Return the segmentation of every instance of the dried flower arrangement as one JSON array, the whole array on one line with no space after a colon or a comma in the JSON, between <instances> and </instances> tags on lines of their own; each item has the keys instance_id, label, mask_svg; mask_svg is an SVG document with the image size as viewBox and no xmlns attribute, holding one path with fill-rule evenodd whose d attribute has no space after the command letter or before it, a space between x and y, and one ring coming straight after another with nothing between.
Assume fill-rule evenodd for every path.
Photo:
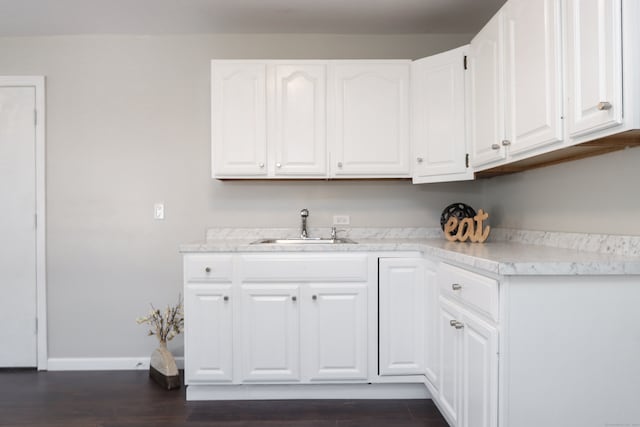
<instances>
[{"instance_id":1,"label":"dried flower arrangement","mask_svg":"<svg viewBox=\"0 0 640 427\"><path fill-rule=\"evenodd\" d=\"M148 315L144 317L137 318L136 321L139 324L147 323L151 327L148 332L148 336L156 335L161 344L165 344L183 331L184 323L183 302L180 294L177 305L171 306L167 306L163 314L151 304L151 309Z\"/></svg>"}]
</instances>

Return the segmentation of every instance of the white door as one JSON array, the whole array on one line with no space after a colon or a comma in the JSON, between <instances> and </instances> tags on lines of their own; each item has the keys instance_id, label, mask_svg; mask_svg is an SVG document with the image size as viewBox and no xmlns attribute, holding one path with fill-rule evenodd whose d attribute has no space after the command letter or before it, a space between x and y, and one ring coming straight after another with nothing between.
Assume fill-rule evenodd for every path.
<instances>
[{"instance_id":1,"label":"white door","mask_svg":"<svg viewBox=\"0 0 640 427\"><path fill-rule=\"evenodd\" d=\"M298 381L300 377L299 360L299 317L298 285L273 285L261 284L259 285L242 285L241 289L242 299L240 308L241 312L240 339L241 339L242 381L246 382L257 381Z\"/></svg>"},{"instance_id":2,"label":"white door","mask_svg":"<svg viewBox=\"0 0 640 427\"><path fill-rule=\"evenodd\" d=\"M505 76L507 101L506 106L506 131L509 155L514 155L563 141L562 114L561 24L560 17L561 2L556 0L511 0L506 4L505 33Z\"/></svg>"},{"instance_id":3,"label":"white door","mask_svg":"<svg viewBox=\"0 0 640 427\"><path fill-rule=\"evenodd\" d=\"M218 285L200 285L190 284L186 286L185 299L185 353L189 356L185 357L185 377L187 383L204 382L230 382L233 376L232 363L233 346L232 333L232 284Z\"/></svg>"},{"instance_id":4,"label":"white door","mask_svg":"<svg viewBox=\"0 0 640 427\"><path fill-rule=\"evenodd\" d=\"M266 161L267 132L266 127L266 63L222 61L213 61L211 72L211 121L213 177L243 177L262 176L267 174Z\"/></svg>"},{"instance_id":5,"label":"white door","mask_svg":"<svg viewBox=\"0 0 640 427\"><path fill-rule=\"evenodd\" d=\"M0 367L35 367L37 363L36 296L36 160L35 156L36 138L35 114L36 108L36 87L12 87L0 86L0 198L2 205L0 212L0 235L3 243L0 248L0 341Z\"/></svg>"},{"instance_id":6,"label":"white door","mask_svg":"<svg viewBox=\"0 0 640 427\"><path fill-rule=\"evenodd\" d=\"M414 183L433 182L445 180L472 179L474 175L468 174L465 117L465 82L464 63L468 45L460 48L418 60L412 64L412 119L413 173Z\"/></svg>"},{"instance_id":7,"label":"white door","mask_svg":"<svg viewBox=\"0 0 640 427\"><path fill-rule=\"evenodd\" d=\"M471 41L467 64L468 92L468 113L469 121L468 128L471 151L471 165L476 169L491 163L499 162L506 157L506 148L501 143L505 136L504 113L504 86L503 77L504 13L501 9Z\"/></svg>"},{"instance_id":8,"label":"white door","mask_svg":"<svg viewBox=\"0 0 640 427\"><path fill-rule=\"evenodd\" d=\"M463 427L498 427L497 419L498 413L497 400L498 392L497 388L498 374L498 333L496 327L490 325L473 315L467 313L462 315L461 321L464 325L463 332L462 379L462 411L461 422Z\"/></svg>"},{"instance_id":9,"label":"white door","mask_svg":"<svg viewBox=\"0 0 640 427\"><path fill-rule=\"evenodd\" d=\"M330 89L333 101L332 120L333 147L331 151L331 164L330 169L333 176L342 177L368 176L409 177L409 85L410 65L409 61L378 62L356 62L347 61L331 63Z\"/></svg>"},{"instance_id":10,"label":"white door","mask_svg":"<svg viewBox=\"0 0 640 427\"><path fill-rule=\"evenodd\" d=\"M334 380L366 380L368 372L367 353L367 284L309 284L303 290L303 314L302 343L305 379L311 381Z\"/></svg>"},{"instance_id":11,"label":"white door","mask_svg":"<svg viewBox=\"0 0 640 427\"><path fill-rule=\"evenodd\" d=\"M424 355L425 323L424 316L425 308L424 303L425 299L424 268L422 259L401 259L388 258L379 260L379 371L380 375L417 375L424 374Z\"/></svg>"},{"instance_id":12,"label":"white door","mask_svg":"<svg viewBox=\"0 0 640 427\"><path fill-rule=\"evenodd\" d=\"M439 309L439 322L440 330L439 334L440 358L440 384L439 388L441 408L447 418L457 426L460 402L460 370L461 342L460 331L453 325L460 320L458 314L458 308L443 298L440 298Z\"/></svg>"},{"instance_id":13,"label":"white door","mask_svg":"<svg viewBox=\"0 0 640 427\"><path fill-rule=\"evenodd\" d=\"M275 176L326 176L326 64L278 64L274 66L275 82L275 111L273 115L274 123L272 127L275 133L273 140L275 148L273 171Z\"/></svg>"},{"instance_id":14,"label":"white door","mask_svg":"<svg viewBox=\"0 0 640 427\"><path fill-rule=\"evenodd\" d=\"M567 77L568 120L567 124L570 137L576 137L622 123L622 63L621 48L622 44L621 13L621 0L568 0L566 9Z\"/></svg>"}]
</instances>

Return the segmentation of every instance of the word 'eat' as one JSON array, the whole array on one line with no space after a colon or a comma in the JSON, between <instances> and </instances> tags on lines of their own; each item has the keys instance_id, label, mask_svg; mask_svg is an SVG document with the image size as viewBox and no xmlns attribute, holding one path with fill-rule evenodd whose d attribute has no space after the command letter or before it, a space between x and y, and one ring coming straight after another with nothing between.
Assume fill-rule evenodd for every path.
<instances>
[{"instance_id":1,"label":"word 'eat'","mask_svg":"<svg viewBox=\"0 0 640 427\"><path fill-rule=\"evenodd\" d=\"M472 242L476 242L483 243L487 238L490 231L490 226L486 226L483 231L483 221L488 219L489 215L479 208L477 215L472 218L465 218L460 221L455 217L450 217L447 221L444 228L444 233L447 240L464 242L468 239ZM457 232L451 236L451 234L457 227Z\"/></svg>"}]
</instances>

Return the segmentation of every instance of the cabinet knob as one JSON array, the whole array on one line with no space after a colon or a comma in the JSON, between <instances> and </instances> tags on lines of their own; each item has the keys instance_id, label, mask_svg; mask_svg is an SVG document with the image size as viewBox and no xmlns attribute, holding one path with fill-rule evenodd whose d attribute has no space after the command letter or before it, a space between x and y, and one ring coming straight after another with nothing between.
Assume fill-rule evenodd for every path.
<instances>
[{"instance_id":1,"label":"cabinet knob","mask_svg":"<svg viewBox=\"0 0 640 427\"><path fill-rule=\"evenodd\" d=\"M423 158L421 157L417 157L416 161L418 162L416 163L421 163L423 162Z\"/></svg>"},{"instance_id":2,"label":"cabinet knob","mask_svg":"<svg viewBox=\"0 0 640 427\"><path fill-rule=\"evenodd\" d=\"M506 147L506 146L510 146L511 145L511 141L504 139L506 140L502 140L502 145Z\"/></svg>"},{"instance_id":3,"label":"cabinet knob","mask_svg":"<svg viewBox=\"0 0 640 427\"><path fill-rule=\"evenodd\" d=\"M229 296L226 296L226 294L223 298L223 300L226 301L224 302L229 301Z\"/></svg>"},{"instance_id":4,"label":"cabinet knob","mask_svg":"<svg viewBox=\"0 0 640 427\"><path fill-rule=\"evenodd\" d=\"M451 320L450 322L450 326L451 326L458 330L463 328L464 326L464 324L463 323L456 320Z\"/></svg>"},{"instance_id":5,"label":"cabinet knob","mask_svg":"<svg viewBox=\"0 0 640 427\"><path fill-rule=\"evenodd\" d=\"M278 162L277 164L276 162L276 167L279 168L283 167L282 166L280 162Z\"/></svg>"},{"instance_id":6,"label":"cabinet knob","mask_svg":"<svg viewBox=\"0 0 640 427\"><path fill-rule=\"evenodd\" d=\"M206 273L210 273L211 272L211 268L210 267L206 267L205 270Z\"/></svg>"},{"instance_id":7,"label":"cabinet knob","mask_svg":"<svg viewBox=\"0 0 640 427\"><path fill-rule=\"evenodd\" d=\"M296 296L292 296L291 298L293 302L296 302L297 301L297 297Z\"/></svg>"},{"instance_id":8,"label":"cabinet knob","mask_svg":"<svg viewBox=\"0 0 640 427\"><path fill-rule=\"evenodd\" d=\"M338 162L337 164L338 168L342 168L343 167L343 163L342 162Z\"/></svg>"},{"instance_id":9,"label":"cabinet knob","mask_svg":"<svg viewBox=\"0 0 640 427\"><path fill-rule=\"evenodd\" d=\"M611 103L607 102L599 102L597 106L598 110L600 110L602 111L611 109L612 107Z\"/></svg>"},{"instance_id":10,"label":"cabinet knob","mask_svg":"<svg viewBox=\"0 0 640 427\"><path fill-rule=\"evenodd\" d=\"M496 143L495 143L491 145L491 149L494 150L498 150L500 149L500 145Z\"/></svg>"},{"instance_id":11,"label":"cabinet knob","mask_svg":"<svg viewBox=\"0 0 640 427\"><path fill-rule=\"evenodd\" d=\"M312 300L316 301L317 299L317 295L312 295Z\"/></svg>"},{"instance_id":12,"label":"cabinet knob","mask_svg":"<svg viewBox=\"0 0 640 427\"><path fill-rule=\"evenodd\" d=\"M264 168L265 164L262 162L260 163L259 164L259 168Z\"/></svg>"},{"instance_id":13,"label":"cabinet knob","mask_svg":"<svg viewBox=\"0 0 640 427\"><path fill-rule=\"evenodd\" d=\"M462 289L462 286L459 284L455 283L453 284L452 285L452 289L455 291Z\"/></svg>"}]
</instances>

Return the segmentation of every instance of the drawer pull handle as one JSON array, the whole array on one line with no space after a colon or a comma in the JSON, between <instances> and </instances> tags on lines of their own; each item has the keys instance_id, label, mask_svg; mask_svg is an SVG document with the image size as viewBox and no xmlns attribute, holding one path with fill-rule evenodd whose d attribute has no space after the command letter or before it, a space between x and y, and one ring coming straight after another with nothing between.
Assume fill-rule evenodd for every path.
<instances>
[{"instance_id":1,"label":"drawer pull handle","mask_svg":"<svg viewBox=\"0 0 640 427\"><path fill-rule=\"evenodd\" d=\"M502 146L509 146L511 145L511 141L505 139L501 141Z\"/></svg>"},{"instance_id":2,"label":"drawer pull handle","mask_svg":"<svg viewBox=\"0 0 640 427\"><path fill-rule=\"evenodd\" d=\"M297 297L296 296L292 296L291 298L293 302L296 302L297 301Z\"/></svg>"},{"instance_id":3,"label":"drawer pull handle","mask_svg":"<svg viewBox=\"0 0 640 427\"><path fill-rule=\"evenodd\" d=\"M459 284L455 283L453 284L452 285L452 290L457 291L457 290L461 290L462 288L463 287Z\"/></svg>"},{"instance_id":4,"label":"drawer pull handle","mask_svg":"<svg viewBox=\"0 0 640 427\"><path fill-rule=\"evenodd\" d=\"M496 143L495 143L491 145L491 149L494 150L498 150L500 149L500 145Z\"/></svg>"},{"instance_id":5,"label":"drawer pull handle","mask_svg":"<svg viewBox=\"0 0 640 427\"><path fill-rule=\"evenodd\" d=\"M211 272L211 268L210 267L206 267L205 270L206 273L210 273Z\"/></svg>"},{"instance_id":6,"label":"drawer pull handle","mask_svg":"<svg viewBox=\"0 0 640 427\"><path fill-rule=\"evenodd\" d=\"M464 324L463 323L456 320L451 320L450 322L450 326L451 326L458 330L463 328L464 326Z\"/></svg>"},{"instance_id":7,"label":"drawer pull handle","mask_svg":"<svg viewBox=\"0 0 640 427\"><path fill-rule=\"evenodd\" d=\"M226 294L223 298L223 299L225 302L229 301L229 296L226 296Z\"/></svg>"},{"instance_id":8,"label":"drawer pull handle","mask_svg":"<svg viewBox=\"0 0 640 427\"><path fill-rule=\"evenodd\" d=\"M316 301L317 299L317 295L312 295L312 300Z\"/></svg>"},{"instance_id":9,"label":"drawer pull handle","mask_svg":"<svg viewBox=\"0 0 640 427\"><path fill-rule=\"evenodd\" d=\"M597 106L598 110L603 111L611 109L612 107L611 103L607 102L599 102Z\"/></svg>"}]
</instances>

